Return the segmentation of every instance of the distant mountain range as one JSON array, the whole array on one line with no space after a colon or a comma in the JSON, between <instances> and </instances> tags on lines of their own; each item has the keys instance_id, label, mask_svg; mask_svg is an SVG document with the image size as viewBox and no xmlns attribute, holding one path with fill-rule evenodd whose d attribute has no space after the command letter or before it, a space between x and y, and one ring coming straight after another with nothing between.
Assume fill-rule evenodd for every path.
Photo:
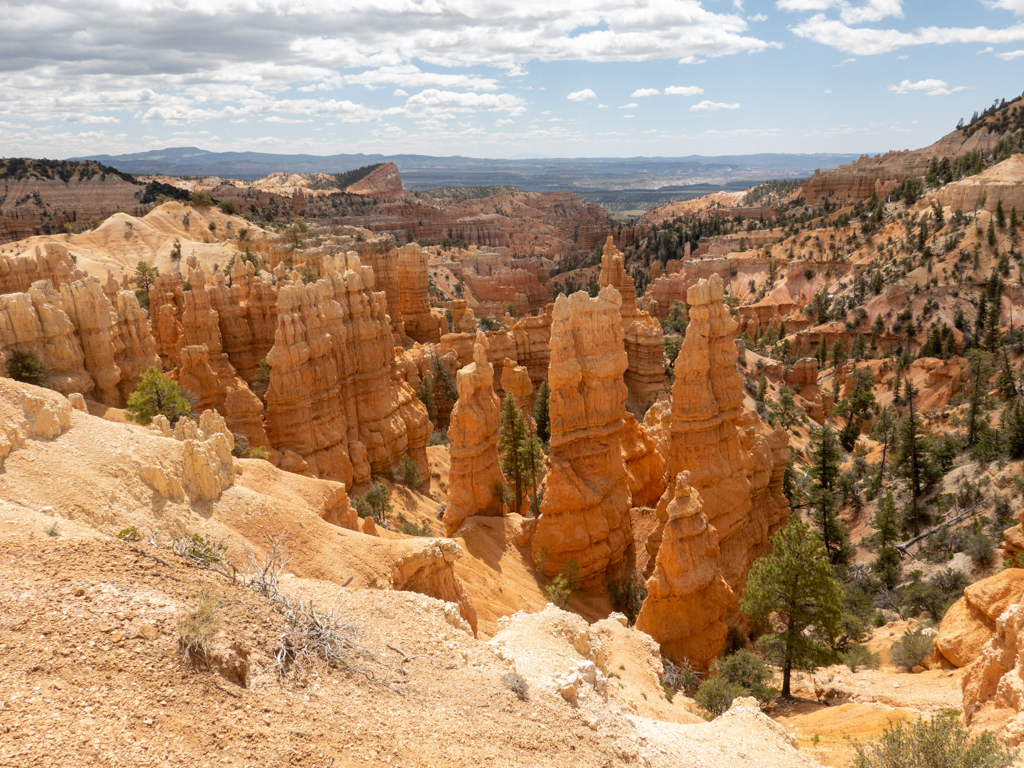
<instances>
[{"instance_id":1,"label":"distant mountain range","mask_svg":"<svg viewBox=\"0 0 1024 768\"><path fill-rule=\"evenodd\" d=\"M461 186L510 185L526 191L547 192L569 190L581 193L620 190L654 190L702 185L742 187L738 182L756 182L773 178L796 178L809 176L817 169L831 168L858 159L857 154L766 154L713 156L605 158L542 158L492 159L418 155L342 154L327 156L249 152L213 152L193 147L181 147L120 155L93 155L71 159L93 159L127 173L255 179L276 172L299 173L340 173L371 164L393 162L399 167L406 189L417 190Z\"/></svg>"}]
</instances>

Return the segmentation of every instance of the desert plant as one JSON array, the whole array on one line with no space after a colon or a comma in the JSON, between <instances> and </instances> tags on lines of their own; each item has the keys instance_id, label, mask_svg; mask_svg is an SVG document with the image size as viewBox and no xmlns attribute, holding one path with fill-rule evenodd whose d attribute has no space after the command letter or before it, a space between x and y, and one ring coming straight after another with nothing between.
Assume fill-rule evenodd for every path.
<instances>
[{"instance_id":1,"label":"desert plant","mask_svg":"<svg viewBox=\"0 0 1024 768\"><path fill-rule=\"evenodd\" d=\"M49 536L54 537L61 535L57 521L55 520L52 524L44 528L44 532Z\"/></svg>"},{"instance_id":2,"label":"desert plant","mask_svg":"<svg viewBox=\"0 0 1024 768\"><path fill-rule=\"evenodd\" d=\"M699 674L690 663L688 659L682 659L678 665L666 657L662 657L663 674L662 679L662 684L666 691L674 693L681 690L686 696L693 697L700 686L701 679Z\"/></svg>"},{"instance_id":3,"label":"desert plant","mask_svg":"<svg viewBox=\"0 0 1024 768\"><path fill-rule=\"evenodd\" d=\"M428 522L424 521L420 524L410 521L404 521L401 525L399 529L401 533L408 535L420 537L429 537L433 536L433 532Z\"/></svg>"},{"instance_id":4,"label":"desert plant","mask_svg":"<svg viewBox=\"0 0 1024 768\"><path fill-rule=\"evenodd\" d=\"M264 446L256 446L251 449L248 454L248 458L255 459L270 460L270 451Z\"/></svg>"},{"instance_id":5,"label":"desert plant","mask_svg":"<svg viewBox=\"0 0 1024 768\"><path fill-rule=\"evenodd\" d=\"M522 702L528 699L528 687L525 679L520 674L513 672L503 674L502 681Z\"/></svg>"},{"instance_id":6,"label":"desert plant","mask_svg":"<svg viewBox=\"0 0 1024 768\"><path fill-rule=\"evenodd\" d=\"M575 559L569 558L559 572L545 589L546 594L550 602L561 608L565 608L575 590L579 588L579 569Z\"/></svg>"},{"instance_id":7,"label":"desert plant","mask_svg":"<svg viewBox=\"0 0 1024 768\"><path fill-rule=\"evenodd\" d=\"M912 723L899 722L883 731L881 737L871 742L853 744L856 751L853 768L1007 768L1017 759L1018 750L1004 748L990 731L985 731L972 740L968 731L961 723L957 711L947 711L927 720L922 718Z\"/></svg>"},{"instance_id":8,"label":"desert plant","mask_svg":"<svg viewBox=\"0 0 1024 768\"><path fill-rule=\"evenodd\" d=\"M731 706L734 699L744 696L746 692L742 687L720 676L713 676L704 681L696 692L695 699L696 703L712 717L717 717L726 712Z\"/></svg>"},{"instance_id":9,"label":"desert plant","mask_svg":"<svg viewBox=\"0 0 1024 768\"><path fill-rule=\"evenodd\" d=\"M449 444L446 430L442 430L438 429L433 431L428 441L428 446L447 445Z\"/></svg>"},{"instance_id":10,"label":"desert plant","mask_svg":"<svg viewBox=\"0 0 1024 768\"><path fill-rule=\"evenodd\" d=\"M764 704L777 692L768 685L772 677L772 673L767 663L746 649L742 649L731 655L717 660L712 668L717 672L718 676L737 686L743 691L740 695L752 695Z\"/></svg>"},{"instance_id":11,"label":"desert plant","mask_svg":"<svg viewBox=\"0 0 1024 768\"><path fill-rule=\"evenodd\" d=\"M23 352L15 350L11 350L7 353L8 357L5 366L6 371L9 377L17 381L43 387L49 375L47 367L34 351Z\"/></svg>"},{"instance_id":12,"label":"desert plant","mask_svg":"<svg viewBox=\"0 0 1024 768\"><path fill-rule=\"evenodd\" d=\"M933 639L930 634L925 634L923 629L919 628L913 631L907 630L901 638L893 643L890 653L890 659L895 665L903 668L907 671L911 671L915 666L919 666L924 659L932 652Z\"/></svg>"},{"instance_id":13,"label":"desert plant","mask_svg":"<svg viewBox=\"0 0 1024 768\"><path fill-rule=\"evenodd\" d=\"M865 667L873 669L877 669L880 665L880 657L878 653L870 651L865 645L855 643L849 646L845 654L844 661L849 668L851 672L856 672L858 667Z\"/></svg>"},{"instance_id":14,"label":"desert plant","mask_svg":"<svg viewBox=\"0 0 1024 768\"><path fill-rule=\"evenodd\" d=\"M983 533L979 532L971 536L968 540L964 548L964 552L969 556L976 567L981 568L985 567L991 564L995 556L995 546L993 541L990 537Z\"/></svg>"},{"instance_id":15,"label":"desert plant","mask_svg":"<svg viewBox=\"0 0 1024 768\"><path fill-rule=\"evenodd\" d=\"M133 542L138 541L141 537L136 526L132 526L122 530L117 534L117 538L124 541Z\"/></svg>"},{"instance_id":16,"label":"desert plant","mask_svg":"<svg viewBox=\"0 0 1024 768\"><path fill-rule=\"evenodd\" d=\"M409 488L418 488L423 482L422 476L414 460L406 453L392 472L394 480Z\"/></svg>"},{"instance_id":17,"label":"desert plant","mask_svg":"<svg viewBox=\"0 0 1024 768\"><path fill-rule=\"evenodd\" d=\"M353 497L352 501L360 518L372 517L377 523L385 524L388 513L393 512L393 506L391 502L389 489L382 483L374 482L368 491L360 497Z\"/></svg>"},{"instance_id":18,"label":"desert plant","mask_svg":"<svg viewBox=\"0 0 1024 768\"><path fill-rule=\"evenodd\" d=\"M634 624L638 615L643 602L647 596L647 591L645 583L641 575L635 569L631 574L609 584L609 595L614 609L626 615L630 625Z\"/></svg>"},{"instance_id":19,"label":"desert plant","mask_svg":"<svg viewBox=\"0 0 1024 768\"><path fill-rule=\"evenodd\" d=\"M211 593L203 592L198 597L192 610L180 616L177 628L180 646L188 659L194 663L200 662L207 663L209 655L209 642L222 606L221 600Z\"/></svg>"},{"instance_id":20,"label":"desert plant","mask_svg":"<svg viewBox=\"0 0 1024 768\"><path fill-rule=\"evenodd\" d=\"M192 405L176 382L158 372L155 367L150 367L143 374L135 391L129 396L125 416L130 420L143 425L149 425L157 414L165 416L172 425L182 417L191 413Z\"/></svg>"}]
</instances>

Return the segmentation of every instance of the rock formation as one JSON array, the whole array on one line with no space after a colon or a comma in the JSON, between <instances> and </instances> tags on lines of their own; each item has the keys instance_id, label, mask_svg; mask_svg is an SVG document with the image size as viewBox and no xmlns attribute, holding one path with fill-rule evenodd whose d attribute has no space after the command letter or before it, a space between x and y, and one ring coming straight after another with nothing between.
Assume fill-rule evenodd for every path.
<instances>
[{"instance_id":1,"label":"rock formation","mask_svg":"<svg viewBox=\"0 0 1024 768\"><path fill-rule=\"evenodd\" d=\"M58 287L76 269L65 245L61 243L51 242L35 246L33 255L9 256L0 254L0 294L24 292L37 280L48 280Z\"/></svg>"},{"instance_id":2,"label":"rock formation","mask_svg":"<svg viewBox=\"0 0 1024 768\"><path fill-rule=\"evenodd\" d=\"M993 709L1002 710L1000 719L1005 719L1009 713L1002 735L1009 746L1018 746L1024 739L1024 603L1015 603L996 618L994 632L991 638L983 647L980 654L962 679L964 717L968 725L986 710Z\"/></svg>"},{"instance_id":3,"label":"rock formation","mask_svg":"<svg viewBox=\"0 0 1024 768\"><path fill-rule=\"evenodd\" d=\"M702 673L706 672L717 655L727 634L725 613L736 598L722 575L718 533L705 516L700 494L689 485L689 473L683 472L676 477L671 498L666 509L667 519L652 576L646 582L648 596L644 601L636 622L637 629L646 632L660 644L662 653L677 662L687 661Z\"/></svg>"},{"instance_id":4,"label":"rock formation","mask_svg":"<svg viewBox=\"0 0 1024 768\"><path fill-rule=\"evenodd\" d=\"M658 394L666 389L664 359L664 343L662 327L659 321L637 308L634 281L625 271L624 256L615 247L613 237L609 235L604 246L600 279L601 286L613 286L622 296L621 319L628 362L625 381L629 394L627 403L631 411L642 415L656 398Z\"/></svg>"},{"instance_id":5,"label":"rock formation","mask_svg":"<svg viewBox=\"0 0 1024 768\"><path fill-rule=\"evenodd\" d=\"M348 247L357 254L361 263L372 268L374 275L374 288L384 293L386 305L386 312L390 319L392 332L399 340L405 336L401 306L401 297L398 279L398 262L399 256L394 235L381 233L369 238L351 243Z\"/></svg>"},{"instance_id":6,"label":"rock formation","mask_svg":"<svg viewBox=\"0 0 1024 768\"><path fill-rule=\"evenodd\" d=\"M723 302L722 280L715 276L690 288L687 295L690 320L679 356L676 361L666 457L669 477L676 477L681 471L690 471L689 484L701 495L708 520L718 531L722 574L736 596L741 595L749 569L755 559L769 552L769 538L783 523L789 513L789 505L782 491L782 476L789 457L788 432L770 429L754 414L742 411L743 393L741 379L735 368L737 352L733 337L737 326ZM657 506L658 519L665 524L672 494L671 486ZM661 532L656 532L646 544L654 564Z\"/></svg>"},{"instance_id":7,"label":"rock formation","mask_svg":"<svg viewBox=\"0 0 1024 768\"><path fill-rule=\"evenodd\" d=\"M398 199L402 194L404 190L398 167L393 163L389 162L382 164L360 180L346 187L345 192L373 197L382 201L388 202Z\"/></svg>"},{"instance_id":8,"label":"rock formation","mask_svg":"<svg viewBox=\"0 0 1024 768\"><path fill-rule=\"evenodd\" d=\"M428 342L437 343L440 339L440 330L438 318L431 313L429 293L429 278L427 266L427 254L414 242L399 249L397 269L401 317L406 335L417 342Z\"/></svg>"},{"instance_id":9,"label":"rock formation","mask_svg":"<svg viewBox=\"0 0 1024 768\"><path fill-rule=\"evenodd\" d=\"M44 389L14 382L6 378L0 378L0 434L0 471L6 459L11 453L24 447L29 438L52 439L59 436L72 425L72 402Z\"/></svg>"},{"instance_id":10,"label":"rock formation","mask_svg":"<svg viewBox=\"0 0 1024 768\"><path fill-rule=\"evenodd\" d=\"M505 394L512 394L517 404L527 418L532 418L533 408L533 397L534 391L526 366L517 365L515 361L507 357L504 360L501 377L501 388Z\"/></svg>"},{"instance_id":11,"label":"rock formation","mask_svg":"<svg viewBox=\"0 0 1024 768\"><path fill-rule=\"evenodd\" d=\"M624 417L624 424L620 434L620 446L627 473L627 480L631 495L631 506L636 507L654 506L665 491L664 461L646 427L638 423L633 415L627 411Z\"/></svg>"},{"instance_id":12,"label":"rock formation","mask_svg":"<svg viewBox=\"0 0 1024 768\"><path fill-rule=\"evenodd\" d=\"M608 285L593 300L582 292L556 300L551 331L551 359L549 370L551 433L551 452L540 517L532 543L533 559L548 577L558 574L571 558L577 565L581 582L585 587L601 586L607 576L613 580L632 569L633 538L629 515L630 492L621 451L621 433L624 427L626 388L622 378L627 366L620 317L621 296Z\"/></svg>"},{"instance_id":13,"label":"rock formation","mask_svg":"<svg viewBox=\"0 0 1024 768\"><path fill-rule=\"evenodd\" d=\"M501 500L496 492L505 483L499 463L498 442L500 419L500 403L493 389L494 370L487 353L488 341L484 332L478 332L474 352L474 361L457 372L458 400L452 412L448 433L451 461L449 476L448 504L444 514L444 522L449 535L453 534L467 517L474 515L502 515Z\"/></svg>"},{"instance_id":14,"label":"rock formation","mask_svg":"<svg viewBox=\"0 0 1024 768\"><path fill-rule=\"evenodd\" d=\"M476 275L468 271L463 273L464 280L480 304L477 308L478 314L494 317L501 317L506 311L509 304L513 304L515 317L529 316L542 311L553 300L553 288L547 276L548 270L537 268L535 261L524 268L502 268L488 275Z\"/></svg>"},{"instance_id":15,"label":"rock formation","mask_svg":"<svg viewBox=\"0 0 1024 768\"><path fill-rule=\"evenodd\" d=\"M383 292L374 292L374 272L353 253L324 258L321 279L309 285L288 285L281 288L278 297L278 325L274 346L266 358L271 370L267 401L266 431L273 446L283 452L289 449L304 459L310 474L339 480L347 485L369 481L371 471L386 474L408 453L416 462L422 475L428 475L425 448L431 426L423 405L406 391L406 402L392 377L393 345Z\"/></svg>"},{"instance_id":16,"label":"rock formation","mask_svg":"<svg viewBox=\"0 0 1024 768\"><path fill-rule=\"evenodd\" d=\"M554 304L549 304L542 315L521 318L516 322L511 331L515 346L514 358L518 364L526 367L535 390L547 377L550 358L550 339Z\"/></svg>"}]
</instances>

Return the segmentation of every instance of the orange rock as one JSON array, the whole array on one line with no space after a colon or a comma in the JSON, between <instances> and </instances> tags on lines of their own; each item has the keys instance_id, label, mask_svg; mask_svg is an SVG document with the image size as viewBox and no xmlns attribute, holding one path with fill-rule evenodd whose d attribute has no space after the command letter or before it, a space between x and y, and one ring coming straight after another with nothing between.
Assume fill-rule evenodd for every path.
<instances>
[{"instance_id":1,"label":"orange rock","mask_svg":"<svg viewBox=\"0 0 1024 768\"><path fill-rule=\"evenodd\" d=\"M500 467L498 448L498 430L500 422L500 403L493 389L494 366L488 361L487 347L489 343L485 334L478 331L474 354L474 362L460 369L457 374L458 400L452 412L448 433L451 461L449 475L448 504L443 516L448 535L452 535L466 518L475 515L502 515L501 501L496 492L505 484Z\"/></svg>"},{"instance_id":2,"label":"orange rock","mask_svg":"<svg viewBox=\"0 0 1024 768\"><path fill-rule=\"evenodd\" d=\"M527 368L535 389L547 378L550 359L550 344L553 304L548 304L543 314L535 316L520 318L513 327L511 332L515 347L514 360Z\"/></svg>"},{"instance_id":3,"label":"orange rock","mask_svg":"<svg viewBox=\"0 0 1024 768\"><path fill-rule=\"evenodd\" d=\"M718 530L722 573L733 592L740 596L753 561L770 551L769 537L782 525L790 510L782 489L782 478L789 456L787 432L769 428L754 414L743 411L741 379L735 367L737 352L734 340L737 324L722 301L724 292L721 278L714 276L691 287L687 294L690 320L676 364L666 450L667 468L670 478L689 470L689 483L701 494L708 520ZM652 569L661 537L660 527L646 543ZM670 494L664 494L656 509L660 522L666 522ZM729 620L738 624L743 621L738 614L730 614ZM665 440L662 423L660 439ZM663 408L657 415L664 420Z\"/></svg>"},{"instance_id":4,"label":"orange rock","mask_svg":"<svg viewBox=\"0 0 1024 768\"><path fill-rule=\"evenodd\" d=\"M984 645L992 638L996 631L996 620L1013 603L1020 601L1024 595L1024 569L1007 569L993 576L976 582L965 589L963 596L948 609L940 625L934 644L936 650L956 667L966 666L978 658Z\"/></svg>"},{"instance_id":5,"label":"orange rock","mask_svg":"<svg viewBox=\"0 0 1024 768\"><path fill-rule=\"evenodd\" d=\"M1024 603L1015 603L996 619L994 632L990 640L982 647L980 655L961 680L965 720L968 725L985 710L1000 710L1001 719L1009 716L1002 735L1008 745L1015 746L1024 741Z\"/></svg>"},{"instance_id":6,"label":"orange rock","mask_svg":"<svg viewBox=\"0 0 1024 768\"><path fill-rule=\"evenodd\" d=\"M405 334L415 341L437 343L440 339L440 331L437 318L431 313L429 294L429 280L427 268L427 254L414 242L399 249L397 269L400 303L400 310Z\"/></svg>"},{"instance_id":7,"label":"orange rock","mask_svg":"<svg viewBox=\"0 0 1024 768\"><path fill-rule=\"evenodd\" d=\"M35 246L33 255L0 255L0 294L26 292L33 283L40 280L48 280L59 288L63 276L73 273L74 264L64 244L55 242Z\"/></svg>"},{"instance_id":8,"label":"orange rock","mask_svg":"<svg viewBox=\"0 0 1024 768\"><path fill-rule=\"evenodd\" d=\"M515 361L510 358L506 357L503 364L501 379L501 388L507 394L512 394L518 406L524 413L528 419L532 418L533 406L533 388L528 371L525 366L517 365Z\"/></svg>"},{"instance_id":9,"label":"orange rock","mask_svg":"<svg viewBox=\"0 0 1024 768\"><path fill-rule=\"evenodd\" d=\"M619 312L621 297L615 289L607 285L593 300L583 292L559 297L555 304L551 334L551 360L549 369L551 432L551 453L540 516L532 544L533 559L548 577L557 574L570 559L576 562L583 587L599 587L607 576L614 579L632 570L633 538L629 515L630 492L621 450L621 433L624 427L626 388L622 378L627 364Z\"/></svg>"},{"instance_id":10,"label":"orange rock","mask_svg":"<svg viewBox=\"0 0 1024 768\"><path fill-rule=\"evenodd\" d=\"M676 662L687 661L701 672L706 672L717 655L727 634L726 611L735 601L735 596L723 577L717 532L703 512L703 503L699 493L688 485L689 473L683 471L674 481L666 511L667 520L653 573L646 583L648 593L636 621L636 628L650 635L661 645L661 652Z\"/></svg>"},{"instance_id":11,"label":"orange rock","mask_svg":"<svg viewBox=\"0 0 1024 768\"><path fill-rule=\"evenodd\" d=\"M646 507L655 505L665 489L664 466L663 458L656 448L655 443L645 427L637 422L632 413L627 412L624 416L624 426L620 433L620 445L627 473L627 480L631 495L631 507Z\"/></svg>"},{"instance_id":12,"label":"orange rock","mask_svg":"<svg viewBox=\"0 0 1024 768\"><path fill-rule=\"evenodd\" d=\"M616 249L613 237L609 235L604 246L601 265L600 282L601 286L611 286L619 292L622 299L620 312L628 363L625 380L629 393L627 404L631 410L642 415L661 392L666 390L663 346L664 342L661 324L647 313L637 309L634 281L625 271L623 254Z\"/></svg>"}]
</instances>

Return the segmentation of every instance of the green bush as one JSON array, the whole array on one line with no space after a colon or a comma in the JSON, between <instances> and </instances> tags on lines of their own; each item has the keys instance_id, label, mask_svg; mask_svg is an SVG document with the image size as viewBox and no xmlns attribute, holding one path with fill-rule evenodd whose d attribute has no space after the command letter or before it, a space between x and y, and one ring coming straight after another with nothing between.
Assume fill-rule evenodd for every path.
<instances>
[{"instance_id":1,"label":"green bush","mask_svg":"<svg viewBox=\"0 0 1024 768\"><path fill-rule=\"evenodd\" d=\"M175 381L159 373L155 367L150 367L142 376L136 390L129 396L126 411L126 418L142 425L149 425L155 416L164 415L172 425L192 412L192 405Z\"/></svg>"},{"instance_id":2,"label":"green bush","mask_svg":"<svg viewBox=\"0 0 1024 768\"><path fill-rule=\"evenodd\" d=\"M237 213L237 209L235 205L231 202L227 201L223 201L218 204L219 209L225 214L230 215L234 215Z\"/></svg>"},{"instance_id":3,"label":"green bush","mask_svg":"<svg viewBox=\"0 0 1024 768\"><path fill-rule=\"evenodd\" d=\"M207 208L213 205L213 200L200 192L192 191L189 196L189 203L193 206L199 208Z\"/></svg>"},{"instance_id":4,"label":"green bush","mask_svg":"<svg viewBox=\"0 0 1024 768\"><path fill-rule=\"evenodd\" d=\"M922 661L932 652L933 644L932 634L925 634L921 628L913 631L906 631L901 639L895 642L890 651L890 659L896 666L901 667L907 671L911 671L913 667L921 665Z\"/></svg>"},{"instance_id":5,"label":"green bush","mask_svg":"<svg viewBox=\"0 0 1024 768\"><path fill-rule=\"evenodd\" d=\"M744 696L747 692L740 686L720 676L713 676L704 681L700 686L694 698L697 704L712 717L718 717L729 709L734 699Z\"/></svg>"},{"instance_id":6,"label":"green bush","mask_svg":"<svg viewBox=\"0 0 1024 768\"><path fill-rule=\"evenodd\" d=\"M449 441L445 430L438 429L433 431L428 441L428 446L448 445Z\"/></svg>"},{"instance_id":7,"label":"green bush","mask_svg":"<svg viewBox=\"0 0 1024 768\"><path fill-rule=\"evenodd\" d=\"M263 446L258 446L253 448L249 451L248 458L256 459L269 460L270 456L269 450Z\"/></svg>"},{"instance_id":8,"label":"green bush","mask_svg":"<svg viewBox=\"0 0 1024 768\"><path fill-rule=\"evenodd\" d=\"M877 669L880 665L881 660L878 653L870 651L865 645L859 644L851 644L846 652L844 660L846 664L852 672L856 672L858 667L866 667L872 669Z\"/></svg>"},{"instance_id":9,"label":"green bush","mask_svg":"<svg viewBox=\"0 0 1024 768\"><path fill-rule=\"evenodd\" d=\"M985 731L972 740L968 731L961 725L957 711L949 711L934 717L929 721L922 718L912 723L900 722L884 731L880 738L866 744L854 743L856 755L852 768L1007 768L1017 759L1018 750L1002 747L991 732Z\"/></svg>"},{"instance_id":10,"label":"green bush","mask_svg":"<svg viewBox=\"0 0 1024 768\"><path fill-rule=\"evenodd\" d=\"M15 350L7 352L8 357L5 367L9 377L17 381L38 386L44 386L49 374L46 366L34 351L23 352Z\"/></svg>"},{"instance_id":11,"label":"green bush","mask_svg":"<svg viewBox=\"0 0 1024 768\"><path fill-rule=\"evenodd\" d=\"M663 670L662 683L667 692L675 693L682 690L686 696L693 697L701 684L701 679L699 674L685 657L678 665L666 657L662 657Z\"/></svg>"},{"instance_id":12,"label":"green bush","mask_svg":"<svg viewBox=\"0 0 1024 768\"><path fill-rule=\"evenodd\" d=\"M389 489L381 483L374 482L369 490L361 497L357 496L352 498L352 502L360 518L372 517L378 523L385 524L388 513L393 512L393 506L391 502Z\"/></svg>"},{"instance_id":13,"label":"green bush","mask_svg":"<svg viewBox=\"0 0 1024 768\"><path fill-rule=\"evenodd\" d=\"M422 476L414 460L406 453L392 472L393 480L402 484L410 488L418 488L423 482Z\"/></svg>"},{"instance_id":14,"label":"green bush","mask_svg":"<svg viewBox=\"0 0 1024 768\"><path fill-rule=\"evenodd\" d=\"M981 568L985 567L991 564L995 556L995 545L992 539L985 534L980 532L971 536L968 540L964 548L964 552L969 556L976 567Z\"/></svg>"},{"instance_id":15,"label":"green bush","mask_svg":"<svg viewBox=\"0 0 1024 768\"><path fill-rule=\"evenodd\" d=\"M768 686L772 678L772 673L770 667L765 661L746 649L742 649L733 654L717 660L713 668L718 674L718 676L739 687L742 691L741 695L752 695L762 703L769 702L776 691Z\"/></svg>"},{"instance_id":16,"label":"green bush","mask_svg":"<svg viewBox=\"0 0 1024 768\"><path fill-rule=\"evenodd\" d=\"M401 533L408 535L420 537L433 537L433 532L427 520L418 525L414 522L410 521L403 521L399 529Z\"/></svg>"}]
</instances>

